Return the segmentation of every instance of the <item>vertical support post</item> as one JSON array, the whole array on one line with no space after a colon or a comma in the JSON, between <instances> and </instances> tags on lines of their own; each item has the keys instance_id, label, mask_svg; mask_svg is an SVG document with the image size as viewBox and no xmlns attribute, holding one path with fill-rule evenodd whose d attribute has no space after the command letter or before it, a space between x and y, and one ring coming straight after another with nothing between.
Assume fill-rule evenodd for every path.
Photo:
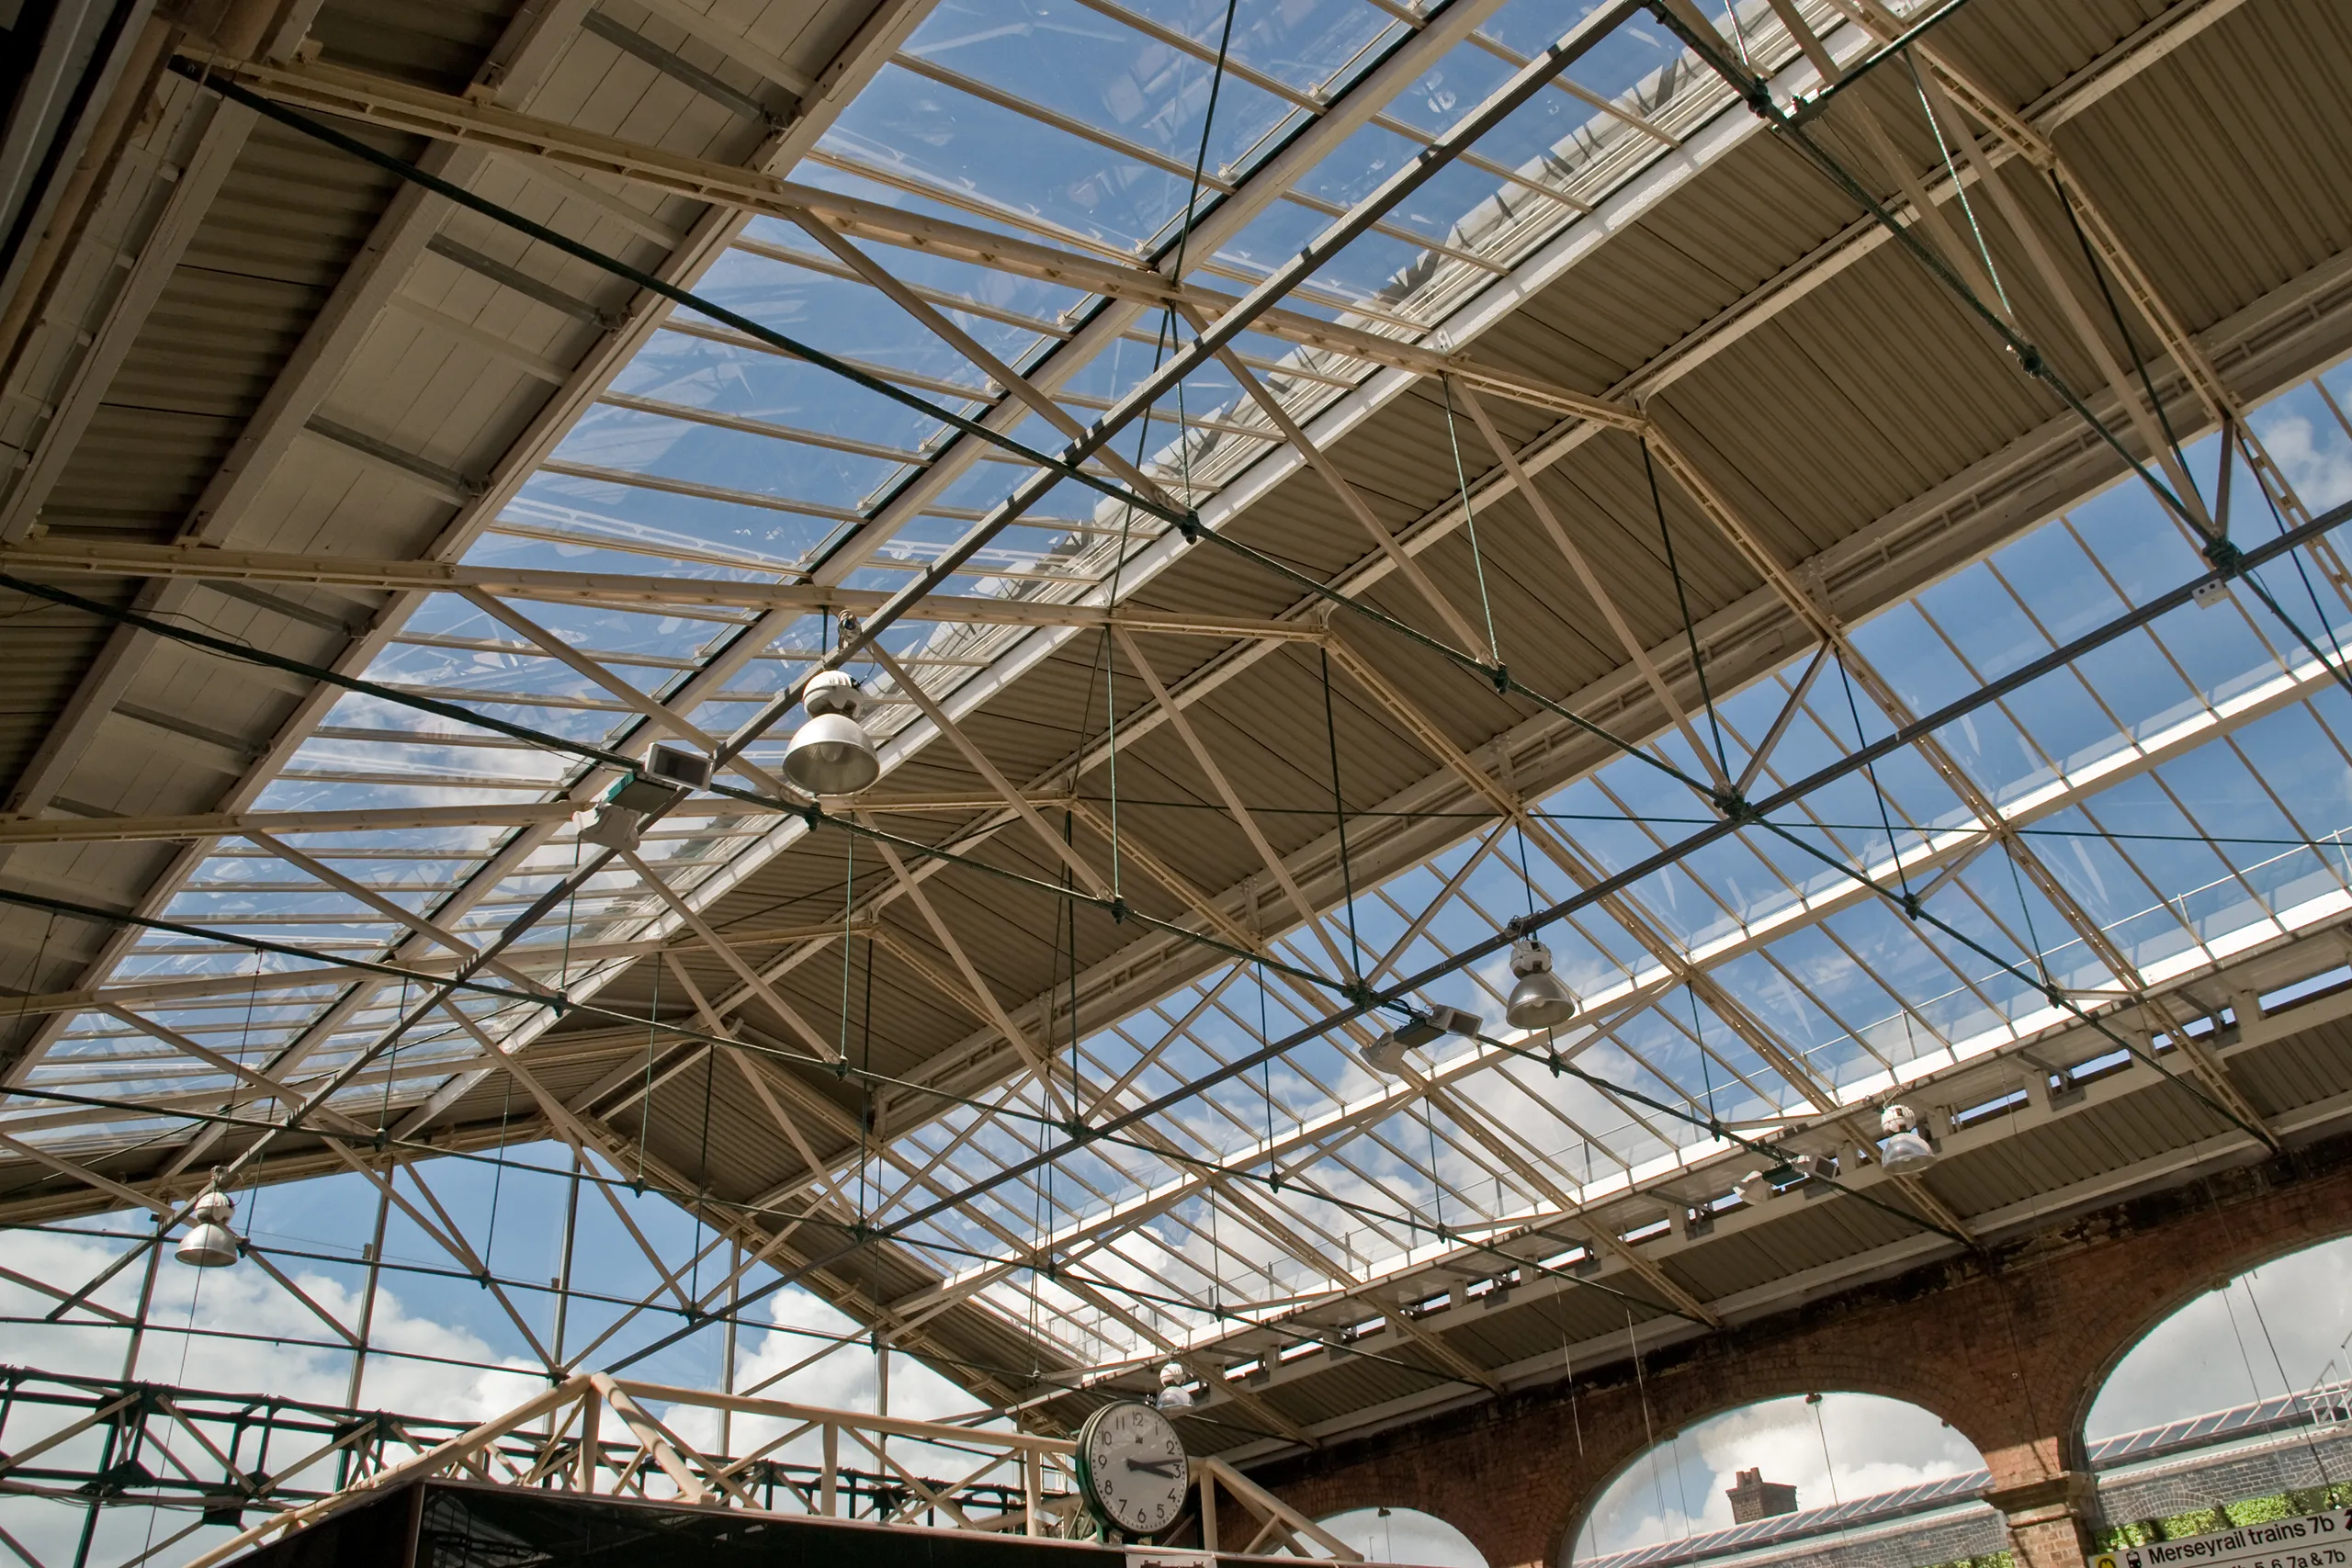
<instances>
[{"instance_id":1,"label":"vertical support post","mask_svg":"<svg viewBox=\"0 0 2352 1568\"><path fill-rule=\"evenodd\" d=\"M96 1522L103 1500L93 1495L88 1504L74 1562L74 1568L87 1568ZM107 1422L97 1472L102 1474L112 1469L121 1424L119 1418Z\"/></svg>"},{"instance_id":2,"label":"vertical support post","mask_svg":"<svg viewBox=\"0 0 2352 1568\"><path fill-rule=\"evenodd\" d=\"M121 1375L125 1383L133 1381L152 1305L167 1223L167 1215L159 1213L154 1216L156 1235L149 1250L140 1298L132 1325Z\"/></svg>"},{"instance_id":3,"label":"vertical support post","mask_svg":"<svg viewBox=\"0 0 2352 1568\"><path fill-rule=\"evenodd\" d=\"M556 1315L553 1332L551 1358L560 1369L566 1365L564 1354L580 1191L584 1169L584 1151L575 1144L572 1150L574 1167L567 1198L567 1213L561 1246L559 1272L556 1281Z\"/></svg>"},{"instance_id":4,"label":"vertical support post","mask_svg":"<svg viewBox=\"0 0 2352 1568\"><path fill-rule=\"evenodd\" d=\"M1024 1534L1034 1538L1045 1535L1041 1515L1042 1474L1042 1460L1037 1450L1032 1449L1023 1450L1022 1461L1024 1496Z\"/></svg>"},{"instance_id":5,"label":"vertical support post","mask_svg":"<svg viewBox=\"0 0 2352 1568\"><path fill-rule=\"evenodd\" d=\"M1203 1549L1215 1554L1219 1549L1217 1507L1218 1504L1214 1472L1204 1465L1194 1466L1198 1483Z\"/></svg>"},{"instance_id":6,"label":"vertical support post","mask_svg":"<svg viewBox=\"0 0 2352 1568\"><path fill-rule=\"evenodd\" d=\"M353 1353L353 1366L347 1387L345 1406L357 1409L361 1393L382 1261L390 1202L389 1183L379 1190L379 1210L368 1255L368 1269L357 1331L358 1344Z\"/></svg>"},{"instance_id":7,"label":"vertical support post","mask_svg":"<svg viewBox=\"0 0 2352 1568\"><path fill-rule=\"evenodd\" d=\"M839 1437L837 1426L831 1421L823 1425L821 1443L820 1515L826 1517L837 1517L838 1497Z\"/></svg>"},{"instance_id":8,"label":"vertical support post","mask_svg":"<svg viewBox=\"0 0 2352 1568\"><path fill-rule=\"evenodd\" d=\"M723 1393L730 1395L735 1392L737 1371L738 1326L737 1314L740 1305L742 1249L739 1242L730 1241L729 1249L729 1269L727 1318L724 1326L720 1388ZM731 1456L731 1409L722 1404L718 1418L718 1456L722 1459Z\"/></svg>"},{"instance_id":9,"label":"vertical support post","mask_svg":"<svg viewBox=\"0 0 2352 1568\"><path fill-rule=\"evenodd\" d=\"M595 1488L595 1476L600 1456L600 1418L603 1400L600 1391L591 1384L582 1388L580 1424L580 1446L576 1466L576 1490L583 1495L593 1495Z\"/></svg>"},{"instance_id":10,"label":"vertical support post","mask_svg":"<svg viewBox=\"0 0 2352 1568\"><path fill-rule=\"evenodd\" d=\"M2070 1470L2018 1485L1990 1487L1983 1496L2002 1514L2017 1568L2085 1568L2089 1557L2090 1530L2097 1510L2096 1477L2085 1471Z\"/></svg>"}]
</instances>

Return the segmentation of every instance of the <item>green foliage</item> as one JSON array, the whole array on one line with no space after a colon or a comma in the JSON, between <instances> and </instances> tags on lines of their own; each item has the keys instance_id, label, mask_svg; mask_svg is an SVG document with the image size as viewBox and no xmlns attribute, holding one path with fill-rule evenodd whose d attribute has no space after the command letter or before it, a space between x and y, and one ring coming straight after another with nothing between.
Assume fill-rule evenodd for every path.
<instances>
[{"instance_id":1,"label":"green foliage","mask_svg":"<svg viewBox=\"0 0 2352 1568\"><path fill-rule=\"evenodd\" d=\"M2195 1510L2165 1517L2131 1521L2093 1532L2095 1551L2109 1551L2217 1532L2233 1528L2330 1510L2352 1506L2352 1483L2287 1491Z\"/></svg>"}]
</instances>

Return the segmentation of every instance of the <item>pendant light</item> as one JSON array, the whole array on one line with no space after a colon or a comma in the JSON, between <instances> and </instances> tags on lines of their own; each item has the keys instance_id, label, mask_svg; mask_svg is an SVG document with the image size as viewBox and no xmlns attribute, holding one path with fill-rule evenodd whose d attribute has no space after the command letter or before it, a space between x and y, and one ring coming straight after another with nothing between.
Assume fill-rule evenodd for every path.
<instances>
[{"instance_id":1,"label":"pendant light","mask_svg":"<svg viewBox=\"0 0 2352 1568\"><path fill-rule=\"evenodd\" d=\"M190 1208L191 1227L175 1249L175 1258L183 1264L202 1269L233 1265L241 1255L241 1241L227 1226L233 1213L234 1201L219 1190L216 1178L197 1199Z\"/></svg>"},{"instance_id":2,"label":"pendant light","mask_svg":"<svg viewBox=\"0 0 2352 1568\"><path fill-rule=\"evenodd\" d=\"M880 764L872 741L856 719L861 699L855 681L844 671L828 669L811 678L801 699L808 716L792 736L782 764L783 773L797 786L817 796L853 795L871 786L879 776Z\"/></svg>"},{"instance_id":3,"label":"pendant light","mask_svg":"<svg viewBox=\"0 0 2352 1568\"><path fill-rule=\"evenodd\" d=\"M1577 998L1554 971L1551 951L1532 934L1519 937L1512 945L1510 965L1516 981L1506 1004L1506 1019L1514 1028L1528 1031L1555 1028L1571 1021L1578 1009Z\"/></svg>"},{"instance_id":4,"label":"pendant light","mask_svg":"<svg viewBox=\"0 0 2352 1568\"><path fill-rule=\"evenodd\" d=\"M1181 1362L1171 1359L1161 1366L1159 1371L1159 1390L1155 1402L1158 1407L1164 1411L1189 1409L1197 1402L1187 1385L1192 1376Z\"/></svg>"},{"instance_id":5,"label":"pendant light","mask_svg":"<svg viewBox=\"0 0 2352 1568\"><path fill-rule=\"evenodd\" d=\"M1899 1175L1917 1172L1931 1165L1939 1158L1938 1152L1920 1130L1920 1121L1915 1110L1902 1103L1891 1103L1882 1111L1881 1125L1886 1136L1879 1154L1880 1164L1889 1174Z\"/></svg>"}]
</instances>

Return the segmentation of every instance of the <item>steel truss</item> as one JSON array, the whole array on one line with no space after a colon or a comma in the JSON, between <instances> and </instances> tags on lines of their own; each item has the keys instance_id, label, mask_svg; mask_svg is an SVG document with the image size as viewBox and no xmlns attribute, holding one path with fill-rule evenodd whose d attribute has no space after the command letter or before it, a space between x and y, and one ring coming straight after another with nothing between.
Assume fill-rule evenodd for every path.
<instances>
[{"instance_id":1,"label":"steel truss","mask_svg":"<svg viewBox=\"0 0 2352 1568\"><path fill-rule=\"evenodd\" d=\"M433 1472L625 1495L720 1500L762 1512L997 1530L1057 1528L1075 1504L1065 1442L1005 1438L936 1423L897 1421L747 1398L726 1407L732 1422L774 1424L780 1433L739 1456L723 1445L706 1453L683 1443L647 1405L676 1423L682 1397L651 1385L582 1379L551 1422L548 1399L529 1401L529 1414L479 1425L263 1395L239 1395L153 1383L78 1378L11 1367L0 1371L0 1495L44 1499L85 1510L93 1525L102 1508L153 1508L175 1526L124 1562L126 1567L168 1552L206 1527L230 1527L236 1546L209 1546L206 1561L302 1523L353 1493ZM8 1543L33 1568L65 1568L44 1561L12 1538ZM94 1530L85 1529L74 1565L87 1562ZM919 1466L958 1463L963 1472L944 1478ZM814 1449L812 1461L776 1457ZM686 1393L683 1407L707 1404Z\"/></svg>"},{"instance_id":2,"label":"steel truss","mask_svg":"<svg viewBox=\"0 0 2352 1568\"><path fill-rule=\"evenodd\" d=\"M1663 1020L1703 1062L1792 1129L1847 1149L1869 1139L1863 1115L1910 1065L1879 1054L1874 1073L1840 1081L1749 1003L1722 971L1752 957L1803 988L1770 943L1892 895L1964 910L2035 964L2070 942L2099 972L2095 985L2052 986L2052 1017L2018 1026L2003 1049L2025 1048L2093 1013L2136 1037L2166 1037L2145 1062L2260 1140L2275 1134L2186 1030L2183 978L2203 978L2225 955L2143 874L2153 907L2172 912L2199 963L2159 974L2132 962L2029 836L2193 748L2217 744L2342 678L2256 616L2281 670L2256 701L2211 705L2098 767L1998 805L1872 663L1837 606L1775 558L1676 425L1642 411L1678 377L1883 243L1972 282L1987 269L1953 218L1961 202L2033 257L2106 387L2086 401L2158 470L2200 546L2231 523L2188 482L2168 425L2221 431L2289 524L2337 607L2345 574L2327 539L2245 423L2243 403L2148 284L2049 132L2142 68L2158 46L2211 23L2230 0L2188 0L2039 106L2004 105L1873 3L1774 7L1782 58L1764 86L1814 122L1838 110L1837 85L1899 48L1918 61L1931 124L1958 147L1939 167L1866 171L1884 222L1869 219L1599 399L1477 365L1443 347L1485 321L1466 283L1438 320L1385 317L1367 300L1353 323L1325 323L1302 300L1316 265L1357 235L1379 231L1408 184L1360 203L1303 262L1234 296L1206 288L1172 244L1148 261L861 204L786 182L780 174L700 165L479 104L295 64L231 63L223 77L273 101L368 120L797 226L835 266L864 280L940 333L978 378L961 387L986 407L778 586L35 541L0 550L0 570L463 593L503 627L482 650L561 663L597 689L571 700L627 725L616 752L659 733L686 736L735 766L763 800L737 799L697 818L707 837L724 824L747 848L726 870L676 886L643 857L599 857L564 878L631 917L577 947L544 931L561 897L498 895L526 870L546 873L560 823L618 776L612 767L529 784L534 799L425 813L270 814L233 807L212 818L36 819L0 825L0 844L148 840L190 844L183 873L226 840L265 853L286 887L331 888L399 928L372 947L322 945L313 971L187 980L108 979L25 1001L51 1051L91 1014L207 1077L185 1090L125 1089L112 1067L35 1088L29 1053L16 1087L51 1096L49 1109L11 1120L7 1145L85 1190L15 1210L24 1219L88 1204L87 1190L175 1218L209 1148L235 1119L266 1129L229 1169L359 1171L458 1264L482 1280L551 1380L569 1377L640 1314L676 1314L683 1335L716 1310L730 1322L754 1266L759 1291L804 1278L921 1354L924 1324L970 1304L1024 1330L1065 1379L1184 1357L1206 1378L1244 1360L1230 1346L1272 1324L1320 1345L1338 1323L1379 1320L1426 1375L1499 1386L1497 1370L1470 1364L1388 1298L1391 1284L1428 1267L1432 1245L1453 1264L1523 1286L1600 1269L1645 1308L1704 1324L1715 1318L1609 1224L1601 1206L1671 1186L1676 1206L1726 1191L1755 1149L1672 1123L1657 1104L1598 1082L1582 1121L1529 1093L1507 1045L1487 1043L1346 1102L1333 1084L1295 1085L1297 1111L1266 1089L1268 1127L1254 1130L1207 1091L1326 1032L1362 1046L1371 1038L1368 998L1419 1005L1430 989L1507 942L1518 912L1468 885L1476 869L1510 872L1514 845L1532 852L1513 875L1550 923L1623 937L1634 954L1618 984L1589 997L1591 1039L1623 1054L1658 1101L1713 1120L1713 1085L1663 1064L1654 1033ZM795 670L873 651L901 702L893 760L937 739L958 749L989 787L979 796L857 802L858 815L965 810L964 839L1024 834L1068 865L1080 897L1115 897L1104 870L1045 820L1062 810L1092 824L1116 806L1072 784L1162 727L1179 738L1261 863L1243 889L1203 889L1131 833L1120 842L1130 871L1159 884L1186 911L1114 981L1089 976L1080 1006L1123 1017L1091 1042L1070 1045L1066 1002L995 996L927 900L950 862L877 839L888 876L838 923L722 937L698 913L758 859L822 829L755 757L799 681L729 689L808 615L859 617L859 630L828 649L802 649ZM711 1226L731 1266L697 1292L614 1200L612 1179L581 1184L602 1197L662 1280L584 1349L547 1343L418 1174L434 1118L477 1084L503 1075L526 1106L501 1136L567 1145L577 1169L615 1176L633 1141L622 1130L662 1086L725 1059L784 1139L802 1153L808 1178L748 1205L716 1204L685 1172L649 1173ZM1530 777L1471 758L1447 741L1430 692L1401 689L1363 649L1409 626L1346 619L1390 575L1404 579L1460 660L1499 666L1498 650L1432 583L1419 558L1513 495L1600 608L1627 663L1623 697L1607 725L1579 694L1555 694L1539 728L1587 745L1583 761ZM1691 507L1767 583L1763 615L1800 629L1809 650L1777 686L1770 716L1742 729L1703 683L1701 637L1645 649L1532 480L1587 441L1636 439L1679 505ZM1336 842L1276 853L1233 769L1196 733L1186 709L1259 660L1301 645L1327 656L1338 680L1413 735L1435 773L1397 815L1359 886ZM893 940L938 994L967 1010L978 1043L1001 1046L983 1089L963 1051L939 1073L886 1086L895 1141L862 1166L840 1152L857 1130L838 1108L775 1068L836 1055L778 982L841 944L881 941L882 909L902 901L935 937L944 965ZM1757 826L1761 811L1851 873L1829 892L1779 868L1770 918L1691 944L1551 817L1548 788L1584 773L1595 747L1659 760L1679 739L1680 801L1715 825L1675 836L1645 802L1611 795L1649 841L1644 869L1657 870ZM1216 530L1284 471L1314 468L1371 547L1355 566L1264 622L1151 615L1124 603L1170 559L1218 545ZM1033 781L1006 777L962 726L1044 650L1093 629L1114 646L1149 705ZM1073 470L1185 521L1140 530L1124 578L1066 576L1052 594L951 597L935 592ZM1393 534L1328 452L1378 402L1434 378L1495 462L1475 491ZM630 960L660 953L692 996L695 1024L673 1031L642 1082L616 1082L566 1100L534 1074L525 1048L555 1016L551 991L583 1000ZM985 352L862 245L949 255L974 267L1083 290L1096 303L1025 371ZM1456 0L1317 111L1293 141L1193 224L1201 258L1289 187L1320 152L1378 117L1381 104L1445 50L1472 36L1493 5ZM888 592L845 586L1012 430L1043 412L1069 444ZM280 836L456 825L521 829L421 913L337 866L346 856ZM581 650L545 630L525 606L661 606L708 613L726 639L649 697L619 657ZM2015 188L2045 175L2184 385L2193 419L2134 378ZM1962 803L1957 827L1897 804L1881 829L1821 816L1808 799L1833 775L1792 777L1780 761L1793 728L1850 744L1834 777L1907 754ZM1060 406L1062 387L1148 312L1187 323L1167 362L1082 430ZM71 1140L96 1136L137 1105L200 1128L155 1182L127 1185ZM1580 28L1544 67L1526 62L1481 112L1431 139L1420 167L1474 157L1477 130L1558 82L1572 42L1619 24L1623 5ZM257 1066L222 1050L231 1017L264 987L312 1013ZM2044 942L1967 877L1978 861L2012 865L2066 936ZM1625 113L1623 132L1648 149L1683 143L1732 98ZM1498 1084L1614 1168L1576 1171L1481 1095ZM1190 371L1218 367L1240 391L1222 427L1160 406ZM1227 651L1182 682L1164 682L1137 636L1217 639ZM1384 904L1398 936L1360 959L1341 942L1347 895ZM1966 1225L1917 1183L1867 1181L1932 1233L1971 1239ZM1930 942L1939 985L1999 1011L1998 976ZM938 1280L899 1299L875 1299L851 1262L870 1251ZM900 617L976 629L905 658L875 640ZM1492 421L1488 396L1543 410L1561 422L1515 450ZM1004 1404L1036 1396L1034 1377L1007 1369L946 1368ZM670 951L690 939L721 958L735 983L702 994ZM1180 1105L1235 1122L1212 1155L1165 1122ZM307 1166L265 1157L273 1131L307 1125L326 1140ZM1416 963L1448 916L1504 934ZM389 1155L351 1106L383 1094L402 1114ZM1539 277L1534 262L1508 266L1435 245L1431 254L1516 286ZM1170 1256L1228 1248L1243 1276L1171 1274ZM1247 436L1196 488L1191 445L1204 434ZM1163 455L1110 447L1132 421L1176 431ZM1298 1436L1245 1384L1228 1390L1258 1430ZM518 987L494 1011L467 1006L455 983L480 978ZM984 1153L985 1134L1007 1128L1039 1151L1025 1161ZM754 716L730 729L706 729L707 704L741 698ZM1270 364L1237 352L1243 327L1293 346ZM1962 1043L1897 999L1954 1068ZM1408 1171L1417 1187L1372 1202L1344 1196ZM951 1215L981 1234L959 1254L932 1222ZM455 477L477 520L495 513L477 477ZM1442 852L1432 888L1388 875ZM1968 710L1995 708L2023 682L1984 683ZM1221 1058L1216 1029L1257 1042ZM883 1183L878 1203L852 1195L863 1174ZM92 1291L51 1291L62 1317ZM1156 1092L1163 1061L1197 1065Z\"/></svg>"}]
</instances>

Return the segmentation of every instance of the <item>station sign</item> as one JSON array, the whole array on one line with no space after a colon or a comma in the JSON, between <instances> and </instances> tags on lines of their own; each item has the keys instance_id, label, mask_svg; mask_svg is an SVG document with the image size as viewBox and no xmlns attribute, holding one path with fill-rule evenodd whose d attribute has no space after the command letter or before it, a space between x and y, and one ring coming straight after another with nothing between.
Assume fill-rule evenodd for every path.
<instances>
[{"instance_id":1,"label":"station sign","mask_svg":"<svg viewBox=\"0 0 2352 1568\"><path fill-rule=\"evenodd\" d=\"M2226 1530L2101 1552L2092 1556L2089 1568L2352 1568L2352 1511L2335 1511L2234 1527Z\"/></svg>"}]
</instances>

